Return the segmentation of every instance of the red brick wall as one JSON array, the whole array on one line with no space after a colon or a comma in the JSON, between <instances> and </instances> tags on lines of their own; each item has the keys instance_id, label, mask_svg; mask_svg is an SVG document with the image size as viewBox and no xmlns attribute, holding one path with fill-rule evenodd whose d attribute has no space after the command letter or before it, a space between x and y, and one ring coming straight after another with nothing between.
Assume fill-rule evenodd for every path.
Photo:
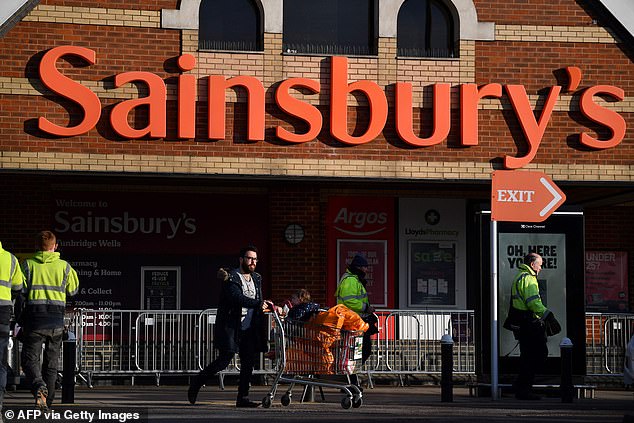
<instances>
[{"instance_id":1,"label":"red brick wall","mask_svg":"<svg viewBox=\"0 0 634 423\"><path fill-rule=\"evenodd\" d=\"M278 303L288 298L297 290L303 288L308 289L315 301L323 303L325 296L325 257L323 251L324 235L322 226L323 218L320 209L318 185L308 188L305 184L298 185L294 184L284 185L280 183L278 187L270 192L270 231L272 243L271 248L272 255L271 260L273 291L273 300ZM284 240L284 229L291 223L298 223L304 228L305 236L303 241L296 245L291 245Z\"/></svg>"},{"instance_id":2,"label":"red brick wall","mask_svg":"<svg viewBox=\"0 0 634 423\"><path fill-rule=\"evenodd\" d=\"M212 141L201 135L196 141L175 139L175 116L173 102L168 109L168 137L164 139L121 140L110 128L108 116L110 107L116 100L102 100L103 112L97 128L84 135L58 139L50 138L36 128L37 117L43 116L59 125L68 125L68 115L63 107L41 96L0 95L0 126L3 130L3 138L0 143L4 151L48 151L85 153L199 155L239 157L245 154L273 158L300 158L329 159L335 153L338 159L442 161L488 161L505 155L516 156L525 154L527 146L517 119L511 111L480 111L479 145L466 148L459 147L459 128L456 115L452 120L455 124L447 141L431 147L410 149L394 135L393 123L388 122L383 134L368 144L351 148L340 145L323 129L318 140L299 145L279 144L271 134L279 122L271 118L267 119L267 142L245 142L247 119L246 113L232 111L244 109L244 105L229 105L227 115L227 140ZM576 112L554 112L552 116L534 162L539 163L596 163L620 165L633 163L634 157L634 144L626 140L634 139L634 124L628 126L626 138L618 147L604 150L589 150L578 143L578 134L583 131L596 138L595 128L602 138L611 136L604 127L598 127ZM355 110L351 109L349 116L349 132L353 133L356 128L364 128L363 120L356 126ZM206 113L199 106L198 122L206 122ZM620 113L629 122L634 122L634 113ZM144 127L148 124L141 113L137 127ZM425 121L429 120L429 112L425 112ZM329 113L324 109L326 121Z\"/></svg>"},{"instance_id":3,"label":"red brick wall","mask_svg":"<svg viewBox=\"0 0 634 423\"><path fill-rule=\"evenodd\" d=\"M632 74L634 67L631 59L615 44L539 42L478 42L476 49L476 83L481 84L493 82L524 85L528 94L535 94L540 90L557 84L557 80L553 74L554 71L570 66L578 66L582 72L582 78L579 90L592 85L615 85L630 93L634 90L634 78L623 78L623 74Z\"/></svg>"},{"instance_id":4,"label":"red brick wall","mask_svg":"<svg viewBox=\"0 0 634 423\"><path fill-rule=\"evenodd\" d=\"M49 5L73 7L88 7L111 8L127 9L148 10L175 9L181 1L179 0L42 0L40 4L45 5Z\"/></svg>"},{"instance_id":5,"label":"red brick wall","mask_svg":"<svg viewBox=\"0 0 634 423\"><path fill-rule=\"evenodd\" d=\"M165 61L180 55L180 32L175 30L95 25L81 25L22 21L0 39L0 54L3 59L2 77L27 77L39 79L38 65L43 53L54 47L72 45L90 48L96 52L96 62L93 66L79 59L71 64L61 59L56 66L67 76L73 79L98 81L107 78L113 78L115 74L127 71L145 71L154 73L164 78L177 75L167 73L164 69ZM173 72L177 68L172 64Z\"/></svg>"},{"instance_id":6,"label":"red brick wall","mask_svg":"<svg viewBox=\"0 0 634 423\"><path fill-rule=\"evenodd\" d=\"M501 24L550 25L589 25L592 20L588 15L583 6L579 4L585 2L582 0L559 0L555 1L549 0L506 0L502 1L494 0L473 0L477 10L479 20L484 22L491 21Z\"/></svg>"}]
</instances>

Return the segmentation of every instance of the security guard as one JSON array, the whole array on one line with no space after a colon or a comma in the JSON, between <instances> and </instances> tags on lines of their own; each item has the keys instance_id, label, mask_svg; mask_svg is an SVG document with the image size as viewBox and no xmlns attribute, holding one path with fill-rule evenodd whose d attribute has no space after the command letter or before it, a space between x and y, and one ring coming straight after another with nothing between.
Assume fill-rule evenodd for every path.
<instances>
[{"instance_id":1,"label":"security guard","mask_svg":"<svg viewBox=\"0 0 634 423\"><path fill-rule=\"evenodd\" d=\"M535 253L529 253L524 259L524 263L518 266L519 272L514 280L511 291L512 304L509 314L516 315L515 320L519 328L516 332L520 348L520 371L514 385L517 398L523 400L537 400L541 398L532 392L532 388L535 373L544 366L548 355L547 339L544 321L551 312L543 304L540 296L537 276L542 268L542 257Z\"/></svg>"},{"instance_id":2,"label":"security guard","mask_svg":"<svg viewBox=\"0 0 634 423\"><path fill-rule=\"evenodd\" d=\"M8 348L9 338L9 325L13 306L12 301L19 293L23 287L24 277L17 259L13 254L3 249L0 241L0 408L1 410L3 401L7 379L7 375L6 356Z\"/></svg>"},{"instance_id":3,"label":"security guard","mask_svg":"<svg viewBox=\"0 0 634 423\"><path fill-rule=\"evenodd\" d=\"M64 327L64 317L67 295L72 296L77 292L79 284L77 273L68 263L60 258L60 253L54 251L58 248L56 237L51 231L43 231L38 234L36 241L40 249L34 256L23 263L23 271L25 278L26 316L24 320L24 334L22 356L22 363L26 378L26 383L30 386L37 407L45 411L52 404L55 394L55 383ZM40 359L42 345L46 345L43 362Z\"/></svg>"},{"instance_id":4,"label":"security guard","mask_svg":"<svg viewBox=\"0 0 634 423\"><path fill-rule=\"evenodd\" d=\"M365 287L366 283L365 276L368 269L368 262L362 255L355 255L348 267L346 272L342 276L335 293L337 300L337 304L343 304L358 314L367 322L373 326L372 318L375 311L374 307L370 305L368 295ZM370 357L372 348L371 335L377 332L370 329L364 333L362 355L362 365Z\"/></svg>"}]
</instances>

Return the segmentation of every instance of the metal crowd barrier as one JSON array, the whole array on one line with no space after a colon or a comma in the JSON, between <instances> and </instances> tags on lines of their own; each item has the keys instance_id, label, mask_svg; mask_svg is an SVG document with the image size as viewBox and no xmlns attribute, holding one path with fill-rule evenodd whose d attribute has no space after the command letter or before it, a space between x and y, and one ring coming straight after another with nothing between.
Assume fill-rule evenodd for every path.
<instances>
[{"instance_id":1,"label":"metal crowd barrier","mask_svg":"<svg viewBox=\"0 0 634 423\"><path fill-rule=\"evenodd\" d=\"M67 319L69 330L75 334L77 339L77 373L91 385L93 377L154 375L158 385L161 375L194 374L215 358L216 352L213 347L213 329L215 322L216 308L201 311L101 310L79 309ZM376 336L373 355L361 372L395 374L440 373L440 338L447 333L453 334L455 359L455 373L475 373L475 352L473 334L474 311L433 311L419 312L392 310L378 311L380 331ZM261 354L255 374L275 375L274 363L266 354ZM224 375L239 373L239 362L238 357L221 375L221 387ZM269 319L270 334L274 323Z\"/></svg>"},{"instance_id":2,"label":"metal crowd barrier","mask_svg":"<svg viewBox=\"0 0 634 423\"><path fill-rule=\"evenodd\" d=\"M363 368L372 383L372 375L378 374L395 375L399 377L410 375L441 375L441 347L440 340L445 333L451 335L454 342L453 352L454 374L475 374L475 353L474 327L475 315L473 310L442 311L383 310L375 312L379 319L379 332L376 336L373 354L368 360Z\"/></svg>"},{"instance_id":3,"label":"metal crowd barrier","mask_svg":"<svg viewBox=\"0 0 634 423\"><path fill-rule=\"evenodd\" d=\"M202 315L200 311L189 310L185 311L145 310L96 310L78 309L68 328L77 336L77 373L85 378L90 386L93 376L121 376L154 375L158 385L161 375L194 373L199 370L199 353L202 340L210 338L205 330L213 329L201 326Z\"/></svg>"},{"instance_id":4,"label":"metal crowd barrier","mask_svg":"<svg viewBox=\"0 0 634 423\"><path fill-rule=\"evenodd\" d=\"M68 327L77 337L77 373L90 385L94 377L128 376L133 378L137 376L154 376L158 385L161 375L193 375L215 358L213 331L217 309L176 311L130 310L93 310L79 309L67 318ZM475 375L475 314L473 310L441 311L381 310L377 312L379 320L379 332L374 338L373 354L361 370L361 374L367 374L371 381L372 376L382 374L401 377L408 375L441 375L441 337L447 333L453 337L454 375ZM625 348L634 331L634 314L614 314L586 313L587 375L622 375L625 356ZM256 366L256 374L274 376L276 371L270 356L262 353ZM220 376L222 388L224 375L240 373L238 357Z\"/></svg>"},{"instance_id":5,"label":"metal crowd barrier","mask_svg":"<svg viewBox=\"0 0 634 423\"><path fill-rule=\"evenodd\" d=\"M603 376L607 375L622 376L625 363L625 352L627 344L634 334L634 314L612 313L586 313L586 371L589 376Z\"/></svg>"}]
</instances>

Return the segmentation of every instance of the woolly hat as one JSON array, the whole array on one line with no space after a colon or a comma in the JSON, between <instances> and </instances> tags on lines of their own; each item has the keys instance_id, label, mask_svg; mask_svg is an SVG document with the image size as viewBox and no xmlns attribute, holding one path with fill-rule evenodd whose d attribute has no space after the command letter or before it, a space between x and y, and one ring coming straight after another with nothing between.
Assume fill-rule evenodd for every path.
<instances>
[{"instance_id":1,"label":"woolly hat","mask_svg":"<svg viewBox=\"0 0 634 423\"><path fill-rule=\"evenodd\" d=\"M359 255L355 255L350 264L350 267L361 268L361 267L365 267L369 266L367 261L363 256Z\"/></svg>"}]
</instances>

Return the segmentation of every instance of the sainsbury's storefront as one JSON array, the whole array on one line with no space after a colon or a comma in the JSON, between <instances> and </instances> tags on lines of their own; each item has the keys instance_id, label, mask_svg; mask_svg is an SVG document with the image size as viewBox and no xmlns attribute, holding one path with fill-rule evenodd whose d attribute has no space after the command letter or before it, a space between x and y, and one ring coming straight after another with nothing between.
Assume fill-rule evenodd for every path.
<instances>
[{"instance_id":1,"label":"sainsbury's storefront","mask_svg":"<svg viewBox=\"0 0 634 423\"><path fill-rule=\"evenodd\" d=\"M201 0L105 1L15 1L16 9L0 26L0 166L3 183L2 240L4 247L22 254L31 250L30 235L43 228L52 228L59 235L62 254L77 267L83 287L75 306L138 309L200 309L216 305L219 288L214 275L218 266L234 265L239 247L250 242L259 246L267 295L279 302L299 288L308 288L318 302L332 304L335 285L349 258L360 251L371 263L370 288L372 302L382 308L476 310L483 329L488 326L489 244L487 236L493 170L539 170L549 175L566 194L566 217L555 216L539 224L510 224L502 230L504 272L513 272L517 258L531 250L541 251L548 264L549 285L553 300L567 302L568 323L580 319L574 310L632 311L634 298L629 271L634 265L633 190L634 66L628 29L604 2L560 1L496 2L484 0L350 1L339 9L329 0L316 9L311 3L258 0L223 2ZM600 265L619 268L605 279L589 270Z\"/></svg>"}]
</instances>

